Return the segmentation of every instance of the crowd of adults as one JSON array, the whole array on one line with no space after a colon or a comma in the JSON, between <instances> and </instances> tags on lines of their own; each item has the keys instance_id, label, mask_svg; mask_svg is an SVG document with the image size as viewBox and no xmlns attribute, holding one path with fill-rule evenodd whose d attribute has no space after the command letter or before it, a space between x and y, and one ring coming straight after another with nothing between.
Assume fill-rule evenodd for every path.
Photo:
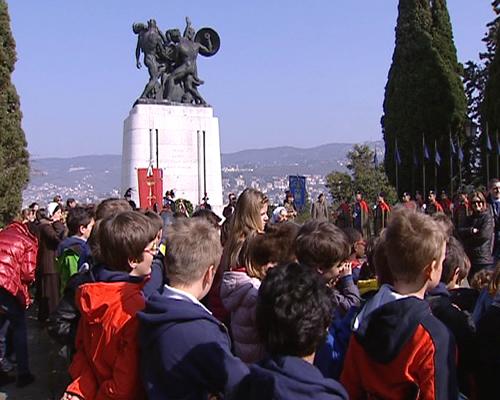
<instances>
[{"instance_id":1,"label":"crowd of adults","mask_svg":"<svg viewBox=\"0 0 500 400\"><path fill-rule=\"evenodd\" d=\"M167 190L161 210L139 210L127 190L123 199L107 199L94 206L57 196L43 208L36 203L21 211L19 217L0 231L0 386L14 381L21 388L36 380L29 366L26 313L34 301L40 326L53 338L54 347L64 347L68 361L68 383L63 400L93 399L228 398L244 399L451 398L489 399L496 392L496 377L500 376L500 266L500 180L492 179L486 194L480 191L460 192L452 202L443 191L439 199L430 191L425 202L421 194L402 193L401 202L390 206L381 192L370 206L359 191L354 194L354 201L343 200L332 210L322 193L312 204L310 221L295 223L298 212L291 191L286 191L283 203L270 211L268 197L256 189L245 189L239 196L231 193L220 217L211 210L207 195L190 215L186 203Z\"/></svg>"}]
</instances>

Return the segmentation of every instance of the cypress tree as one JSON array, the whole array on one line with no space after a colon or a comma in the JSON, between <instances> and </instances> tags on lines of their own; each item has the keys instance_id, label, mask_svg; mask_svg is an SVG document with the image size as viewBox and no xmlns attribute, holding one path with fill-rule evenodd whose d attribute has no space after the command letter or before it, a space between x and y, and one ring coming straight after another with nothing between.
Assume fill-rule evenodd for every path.
<instances>
[{"instance_id":1,"label":"cypress tree","mask_svg":"<svg viewBox=\"0 0 500 400\"><path fill-rule=\"evenodd\" d=\"M426 163L426 190L431 188L444 189L449 188L449 132L455 133L461 130L466 112L466 100L459 73L461 69L457 61L456 50L454 45L450 21L445 0L400 0L396 34L396 43L386 88L382 121L386 151L385 160L385 168L393 185L396 183L394 142L397 137L401 162L399 166L399 185L400 191L422 190L422 162ZM441 166L438 170L438 182L434 178L434 143L438 143L438 148L441 158ZM422 147L422 140L424 133L430 159L426 161Z\"/></svg>"},{"instance_id":2,"label":"cypress tree","mask_svg":"<svg viewBox=\"0 0 500 400\"><path fill-rule=\"evenodd\" d=\"M412 191L420 186L421 178L418 172L413 166L413 152L421 161L422 155L421 147L422 139L422 133L427 130L424 124L425 104L427 98L426 89L426 72L432 69L432 38L430 32L432 20L428 2L417 0L399 0L395 47L385 90L385 97L383 106L384 112L382 119L382 125L385 143L385 154L384 165L391 183L396 187L395 158L395 141L397 137L401 163L399 167L399 191Z\"/></svg>"},{"instance_id":3,"label":"cypress tree","mask_svg":"<svg viewBox=\"0 0 500 400\"><path fill-rule=\"evenodd\" d=\"M485 53L487 78L484 89L484 97L481 106L481 119L483 132L485 132L485 126L487 124L491 142L494 148L496 140L496 134L500 135L500 40L500 1L493 1L492 3L494 10L498 17L488 25L489 31L484 40L487 46L487 53ZM490 159L490 177L495 177L497 165L498 160L497 149L495 149L493 155Z\"/></svg>"},{"instance_id":4,"label":"cypress tree","mask_svg":"<svg viewBox=\"0 0 500 400\"><path fill-rule=\"evenodd\" d=\"M11 32L8 8L5 0L0 0L0 227L11 221L14 216L19 212L22 201L22 191L29 180L29 156L25 136L21 126L21 115L19 98L15 87L12 83L11 78L16 60L15 42Z\"/></svg>"}]
</instances>

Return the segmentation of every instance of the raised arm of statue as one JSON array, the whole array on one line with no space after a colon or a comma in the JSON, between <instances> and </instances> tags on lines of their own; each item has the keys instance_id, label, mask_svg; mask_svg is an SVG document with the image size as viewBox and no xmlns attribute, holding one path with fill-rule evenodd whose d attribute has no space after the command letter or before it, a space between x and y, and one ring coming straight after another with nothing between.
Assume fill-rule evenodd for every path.
<instances>
[{"instance_id":1,"label":"raised arm of statue","mask_svg":"<svg viewBox=\"0 0 500 400\"><path fill-rule=\"evenodd\" d=\"M191 27L192 24L190 19L187 15L186 19L185 17L186 25L183 35L183 37L187 37L188 32Z\"/></svg>"}]
</instances>

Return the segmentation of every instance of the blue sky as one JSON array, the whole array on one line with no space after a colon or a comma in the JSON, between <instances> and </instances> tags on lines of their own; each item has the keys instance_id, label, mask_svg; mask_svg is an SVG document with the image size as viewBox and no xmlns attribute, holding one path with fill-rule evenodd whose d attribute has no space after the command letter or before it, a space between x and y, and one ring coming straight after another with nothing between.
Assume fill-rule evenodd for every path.
<instances>
[{"instance_id":1,"label":"blue sky","mask_svg":"<svg viewBox=\"0 0 500 400\"><path fill-rule=\"evenodd\" d=\"M221 38L221 50L212 58L198 57L199 77L206 81L199 91L213 107L220 120L222 152L287 145L309 147L332 142L356 142L381 139L380 121L385 85L393 51L398 2L394 0L341 1L337 0L283 1L262 0L244 1L229 0L211 1L151 0L145 1L119 0L8 0L12 29L17 44L18 60L13 78L21 98L23 125L32 156L39 157L121 153L123 121L147 81L147 69L136 70L134 55L136 38L131 29L132 23L154 18L162 30L177 27L183 29L185 16L190 16L195 28L209 26L217 30ZM448 0L459 61L478 59L486 23L493 18L489 0Z\"/></svg>"}]
</instances>

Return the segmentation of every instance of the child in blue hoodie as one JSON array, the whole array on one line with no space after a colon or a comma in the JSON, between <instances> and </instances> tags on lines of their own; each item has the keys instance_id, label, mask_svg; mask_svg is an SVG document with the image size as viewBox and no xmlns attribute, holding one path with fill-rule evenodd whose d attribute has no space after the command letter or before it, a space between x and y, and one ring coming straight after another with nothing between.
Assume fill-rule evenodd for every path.
<instances>
[{"instance_id":1,"label":"child in blue hoodie","mask_svg":"<svg viewBox=\"0 0 500 400\"><path fill-rule=\"evenodd\" d=\"M216 229L206 221L198 218L191 219L179 219L167 228L165 263L169 285L165 285L163 292L153 294L146 303L146 308L139 316L141 327L140 335L142 379L149 399L153 400L169 398L196 399L206 399L210 396L225 396L229 398L242 378L248 374L248 367L240 360L231 354L231 346L227 328L213 316L200 301L208 292L212 284L222 252L219 235Z\"/></svg>"},{"instance_id":2,"label":"child in blue hoodie","mask_svg":"<svg viewBox=\"0 0 500 400\"><path fill-rule=\"evenodd\" d=\"M269 355L266 359L251 367L251 373L242 382L235 398L243 400L249 399L292 399L296 400L315 399L319 400L348 399L347 393L339 383L332 379L325 378L313 364L315 352L318 345L324 338L332 316L332 304L325 286L319 275L306 266L295 263L271 268L260 286L257 302L256 317L257 331Z\"/></svg>"}]
</instances>

